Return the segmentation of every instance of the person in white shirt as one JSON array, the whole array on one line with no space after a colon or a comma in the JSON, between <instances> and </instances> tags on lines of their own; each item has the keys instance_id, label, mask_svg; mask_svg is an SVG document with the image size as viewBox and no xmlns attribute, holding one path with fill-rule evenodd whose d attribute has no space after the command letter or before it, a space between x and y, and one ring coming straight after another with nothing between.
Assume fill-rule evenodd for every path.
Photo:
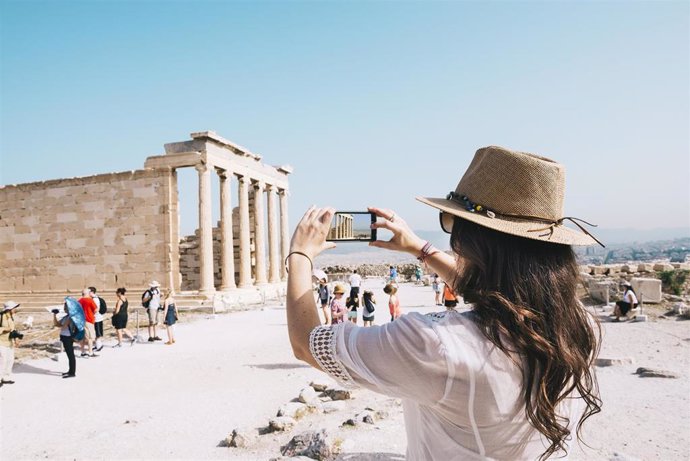
<instances>
[{"instance_id":1,"label":"person in white shirt","mask_svg":"<svg viewBox=\"0 0 690 461\"><path fill-rule=\"evenodd\" d=\"M356 268L349 277L350 291L350 298L355 299L353 298L358 298L362 280L362 277L358 274Z\"/></svg>"},{"instance_id":2,"label":"person in white shirt","mask_svg":"<svg viewBox=\"0 0 690 461\"><path fill-rule=\"evenodd\" d=\"M564 217L565 172L562 165L543 157L493 146L480 149L455 189L443 198L417 198L438 210L441 228L449 233L453 256L438 250L413 233L403 219L390 209L368 208L380 218L372 227L386 229L394 235L390 240L370 242L371 246L408 253L447 280L472 308L467 313L453 310L425 315L409 313L392 322L365 328L350 323L322 326L310 295L313 258L336 245L326 240L335 209L310 207L294 231L287 259L289 270L286 308L288 331L294 355L348 386L358 385L402 400L407 434L407 460L509 460L566 457L586 418L600 411L601 403L592 367L598 346L597 324L576 298L579 271L572 245L590 245L600 242L572 218ZM582 232L563 225L567 219L577 223Z\"/></svg>"},{"instance_id":3,"label":"person in white shirt","mask_svg":"<svg viewBox=\"0 0 690 461\"><path fill-rule=\"evenodd\" d=\"M148 342L160 341L162 339L157 336L156 327L157 329L159 311L162 311L161 298L161 294L159 289L160 285L157 281L152 281L149 285L149 289L144 294L142 298L142 303L146 309L149 321L148 328L148 333L149 335Z\"/></svg>"},{"instance_id":4,"label":"person in white shirt","mask_svg":"<svg viewBox=\"0 0 690 461\"><path fill-rule=\"evenodd\" d=\"M624 291L623 299L616 302L613 314L616 318L612 321L620 322L620 316L627 316L628 312L634 309L638 306L638 300L635 292L630 283L626 281L623 283Z\"/></svg>"},{"instance_id":5,"label":"person in white shirt","mask_svg":"<svg viewBox=\"0 0 690 461\"><path fill-rule=\"evenodd\" d=\"M97 294L97 289L93 286L88 288L89 290L89 294L93 300L97 308L95 314L95 321L94 325L96 338L95 341L95 350L100 352L103 348L102 339L104 335L103 330L103 325L104 315L100 313L102 300Z\"/></svg>"}]
</instances>

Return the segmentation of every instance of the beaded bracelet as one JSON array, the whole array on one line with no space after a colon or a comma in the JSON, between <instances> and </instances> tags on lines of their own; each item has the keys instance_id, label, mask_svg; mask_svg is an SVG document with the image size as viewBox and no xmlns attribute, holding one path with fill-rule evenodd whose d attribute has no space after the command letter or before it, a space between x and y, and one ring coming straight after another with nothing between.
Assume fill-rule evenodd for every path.
<instances>
[{"instance_id":1,"label":"beaded bracelet","mask_svg":"<svg viewBox=\"0 0 690 461\"><path fill-rule=\"evenodd\" d=\"M294 254L301 255L307 258L310 263L312 272L313 270L313 263L310 257L306 254L302 252L298 251L292 251L286 256L285 261L285 267L286 273L289 273L288 266L288 260L290 256Z\"/></svg>"}]
</instances>

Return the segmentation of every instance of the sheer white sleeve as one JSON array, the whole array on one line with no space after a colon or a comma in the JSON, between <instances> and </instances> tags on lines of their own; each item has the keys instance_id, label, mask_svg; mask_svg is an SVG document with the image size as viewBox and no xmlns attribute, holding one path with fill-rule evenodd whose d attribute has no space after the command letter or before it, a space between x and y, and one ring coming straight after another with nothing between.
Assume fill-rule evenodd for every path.
<instances>
[{"instance_id":1,"label":"sheer white sleeve","mask_svg":"<svg viewBox=\"0 0 690 461\"><path fill-rule=\"evenodd\" d=\"M322 326L317 327L310 333L310 351L321 368L331 376L344 385L351 386L356 384L393 397L409 398L422 403L434 403L441 399L444 393L447 375L447 366L444 348L429 319L419 314L409 314L383 326L359 327L349 322L330 327Z\"/></svg>"}]
</instances>

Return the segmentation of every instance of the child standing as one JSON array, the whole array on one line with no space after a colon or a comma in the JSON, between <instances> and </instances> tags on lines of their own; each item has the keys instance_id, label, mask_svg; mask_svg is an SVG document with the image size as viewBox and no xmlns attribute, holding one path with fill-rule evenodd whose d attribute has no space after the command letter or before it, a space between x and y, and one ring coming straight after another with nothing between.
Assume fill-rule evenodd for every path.
<instances>
[{"instance_id":1,"label":"child standing","mask_svg":"<svg viewBox=\"0 0 690 461\"><path fill-rule=\"evenodd\" d=\"M342 285L337 284L335 287L333 293L333 298L330 303L331 323L334 324L343 323L344 321L345 314L347 310L343 299L343 295L345 291Z\"/></svg>"},{"instance_id":2,"label":"child standing","mask_svg":"<svg viewBox=\"0 0 690 461\"><path fill-rule=\"evenodd\" d=\"M330 289L325 278L319 279L318 294L321 305L322 313L323 311L325 325L331 324L331 321L329 307L329 302L331 298Z\"/></svg>"},{"instance_id":3,"label":"child standing","mask_svg":"<svg viewBox=\"0 0 690 461\"><path fill-rule=\"evenodd\" d=\"M365 290L363 293L363 311L362 315L363 319L363 323L365 327L373 325L374 320L375 304L375 300L371 291Z\"/></svg>"},{"instance_id":4,"label":"child standing","mask_svg":"<svg viewBox=\"0 0 690 461\"><path fill-rule=\"evenodd\" d=\"M347 314L348 320L349 320L357 325L357 319L358 315L357 313L360 302L359 300L359 296L353 296L351 291L351 296L346 298L346 308L348 312Z\"/></svg>"},{"instance_id":5,"label":"child standing","mask_svg":"<svg viewBox=\"0 0 690 461\"><path fill-rule=\"evenodd\" d=\"M389 311L391 315L391 322L400 317L401 313L399 300L397 294L397 287L391 283L388 283L384 288L383 292L389 295Z\"/></svg>"}]
</instances>

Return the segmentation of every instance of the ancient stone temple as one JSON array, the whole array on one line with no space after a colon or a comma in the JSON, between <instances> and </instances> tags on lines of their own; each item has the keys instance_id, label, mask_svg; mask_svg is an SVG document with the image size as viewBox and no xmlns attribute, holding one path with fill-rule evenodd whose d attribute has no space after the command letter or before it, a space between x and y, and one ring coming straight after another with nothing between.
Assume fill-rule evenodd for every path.
<instances>
[{"instance_id":1,"label":"ancient stone temple","mask_svg":"<svg viewBox=\"0 0 690 461\"><path fill-rule=\"evenodd\" d=\"M105 293L123 285L135 293L144 289L151 280L158 280L164 289L170 288L189 303L227 305L248 303L284 294L286 276L282 262L287 253L289 236L287 207L289 166L269 166L262 162L262 157L212 132L191 133L191 140L165 144L165 154L147 158L142 170L23 184L0 186L0 299L15 299L38 304L58 304L63 296L93 284ZM198 174L199 228L193 236L180 236L177 171L182 168L195 168ZM213 199L220 202L220 221L215 229L211 213ZM220 197L211 197L211 174L219 175Z\"/></svg>"}]
</instances>

